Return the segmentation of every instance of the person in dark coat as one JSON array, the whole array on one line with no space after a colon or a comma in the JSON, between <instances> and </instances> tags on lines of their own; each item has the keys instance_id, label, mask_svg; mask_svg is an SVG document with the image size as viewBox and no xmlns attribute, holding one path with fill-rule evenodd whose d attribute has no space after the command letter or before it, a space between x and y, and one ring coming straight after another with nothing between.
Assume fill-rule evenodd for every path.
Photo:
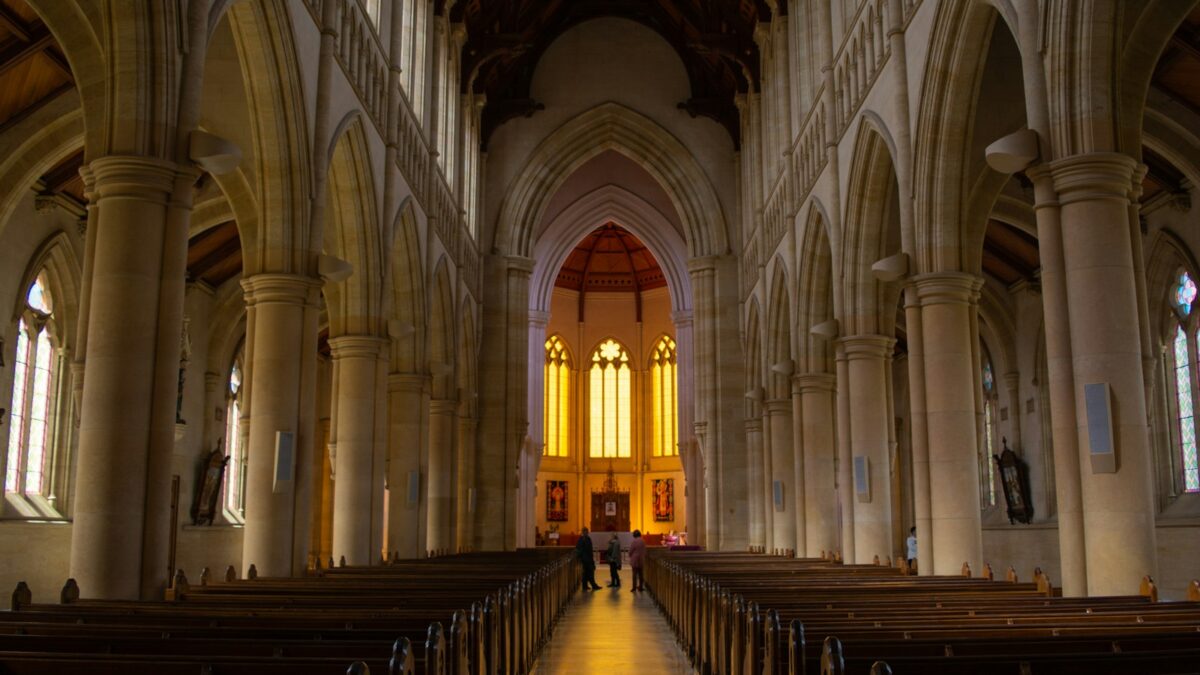
<instances>
[{"instance_id":1,"label":"person in dark coat","mask_svg":"<svg viewBox=\"0 0 1200 675\"><path fill-rule=\"evenodd\" d=\"M607 587L620 587L620 579L619 572L621 568L621 548L618 535L614 533L611 537L606 553L606 558L610 568L611 580Z\"/></svg>"},{"instance_id":2,"label":"person in dark coat","mask_svg":"<svg viewBox=\"0 0 1200 675\"><path fill-rule=\"evenodd\" d=\"M581 563L583 572L582 583L584 591L601 589L601 587L595 580L595 562L592 542L590 538L588 528L584 527L580 537L576 545L576 555Z\"/></svg>"}]
</instances>

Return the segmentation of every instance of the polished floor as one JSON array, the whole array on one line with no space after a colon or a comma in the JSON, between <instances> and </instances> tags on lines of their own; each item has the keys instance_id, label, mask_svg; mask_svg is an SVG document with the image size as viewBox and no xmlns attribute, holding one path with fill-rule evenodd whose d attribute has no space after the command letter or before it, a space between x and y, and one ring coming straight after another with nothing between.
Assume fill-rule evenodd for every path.
<instances>
[{"instance_id":1,"label":"polished floor","mask_svg":"<svg viewBox=\"0 0 1200 675\"><path fill-rule=\"evenodd\" d=\"M533 675L585 674L592 673L607 675L634 673L641 675L678 674L694 675L685 656L677 644L669 625L647 593L630 593L630 570L627 565L621 572L622 584L619 589L603 588L597 591L577 594L572 604L560 619L549 642L542 651L532 671ZM597 571L597 580L603 585L608 583L609 573L602 565Z\"/></svg>"}]
</instances>

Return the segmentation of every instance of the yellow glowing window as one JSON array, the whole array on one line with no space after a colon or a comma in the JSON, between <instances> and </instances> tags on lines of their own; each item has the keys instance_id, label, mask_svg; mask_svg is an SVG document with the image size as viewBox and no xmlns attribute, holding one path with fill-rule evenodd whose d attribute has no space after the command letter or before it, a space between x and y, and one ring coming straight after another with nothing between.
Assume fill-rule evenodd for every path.
<instances>
[{"instance_id":1,"label":"yellow glowing window","mask_svg":"<svg viewBox=\"0 0 1200 675\"><path fill-rule=\"evenodd\" d=\"M663 336L656 345L651 356L650 371L652 388L651 399L653 436L652 441L652 453L654 457L673 456L678 455L677 442L677 379L676 346L675 341L667 336Z\"/></svg>"},{"instance_id":2,"label":"yellow glowing window","mask_svg":"<svg viewBox=\"0 0 1200 675\"><path fill-rule=\"evenodd\" d=\"M592 355L589 376L589 453L591 457L614 457L627 458L631 456L632 437L631 428L632 417L631 372L628 353L624 347L611 338L599 345Z\"/></svg>"},{"instance_id":3,"label":"yellow glowing window","mask_svg":"<svg viewBox=\"0 0 1200 675\"><path fill-rule=\"evenodd\" d=\"M568 457L570 432L570 375L571 369L570 358L564 342L558 336L552 336L545 343L546 357L544 371L545 392L544 407L544 455L556 457Z\"/></svg>"}]
</instances>

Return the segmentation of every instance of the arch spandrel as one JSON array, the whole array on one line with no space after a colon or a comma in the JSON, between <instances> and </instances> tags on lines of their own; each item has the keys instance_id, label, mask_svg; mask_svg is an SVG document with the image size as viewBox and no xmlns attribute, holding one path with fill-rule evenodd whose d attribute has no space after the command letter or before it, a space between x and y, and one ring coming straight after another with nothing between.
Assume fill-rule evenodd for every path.
<instances>
[{"instance_id":1,"label":"arch spandrel","mask_svg":"<svg viewBox=\"0 0 1200 675\"><path fill-rule=\"evenodd\" d=\"M494 252L501 255L530 256L534 244L533 238L551 197L571 174L590 159L607 150L616 150L642 165L663 187L670 196L684 226L688 253L692 257L724 254L728 249L728 238L721 204L707 176L687 148L675 137L649 118L616 103L606 103L579 115L556 130L537 147L511 185L499 213L493 245Z\"/></svg>"}]
</instances>

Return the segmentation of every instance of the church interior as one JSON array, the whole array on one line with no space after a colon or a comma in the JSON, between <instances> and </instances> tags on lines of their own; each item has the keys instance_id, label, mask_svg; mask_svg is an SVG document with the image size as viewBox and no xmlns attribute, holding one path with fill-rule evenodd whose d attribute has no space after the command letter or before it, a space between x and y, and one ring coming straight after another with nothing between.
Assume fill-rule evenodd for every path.
<instances>
[{"instance_id":1,"label":"church interior","mask_svg":"<svg viewBox=\"0 0 1200 675\"><path fill-rule=\"evenodd\" d=\"M1069 602L1142 595L1185 607L1171 625L1200 630L1200 304L1200 207L1200 2L1175 0L0 0L0 308L0 432L5 483L0 522L0 588L15 588L13 609L49 599L156 603L192 588L264 578L285 587L324 574L357 584L400 570L469 576L486 569L529 580L541 622L499 670L526 673L579 580L569 557L590 529L599 554L614 532L625 549L639 535L651 550L646 574L664 629L686 644L681 580L695 574L732 588L760 574L883 567L911 584L992 573ZM750 672L751 652L726 653L715 633L690 653L705 672ZM456 613L445 638L466 653ZM1197 637L1170 644L1200 659ZM434 663L423 637L415 661ZM461 628L477 638L474 612Z\"/></svg>"}]
</instances>

